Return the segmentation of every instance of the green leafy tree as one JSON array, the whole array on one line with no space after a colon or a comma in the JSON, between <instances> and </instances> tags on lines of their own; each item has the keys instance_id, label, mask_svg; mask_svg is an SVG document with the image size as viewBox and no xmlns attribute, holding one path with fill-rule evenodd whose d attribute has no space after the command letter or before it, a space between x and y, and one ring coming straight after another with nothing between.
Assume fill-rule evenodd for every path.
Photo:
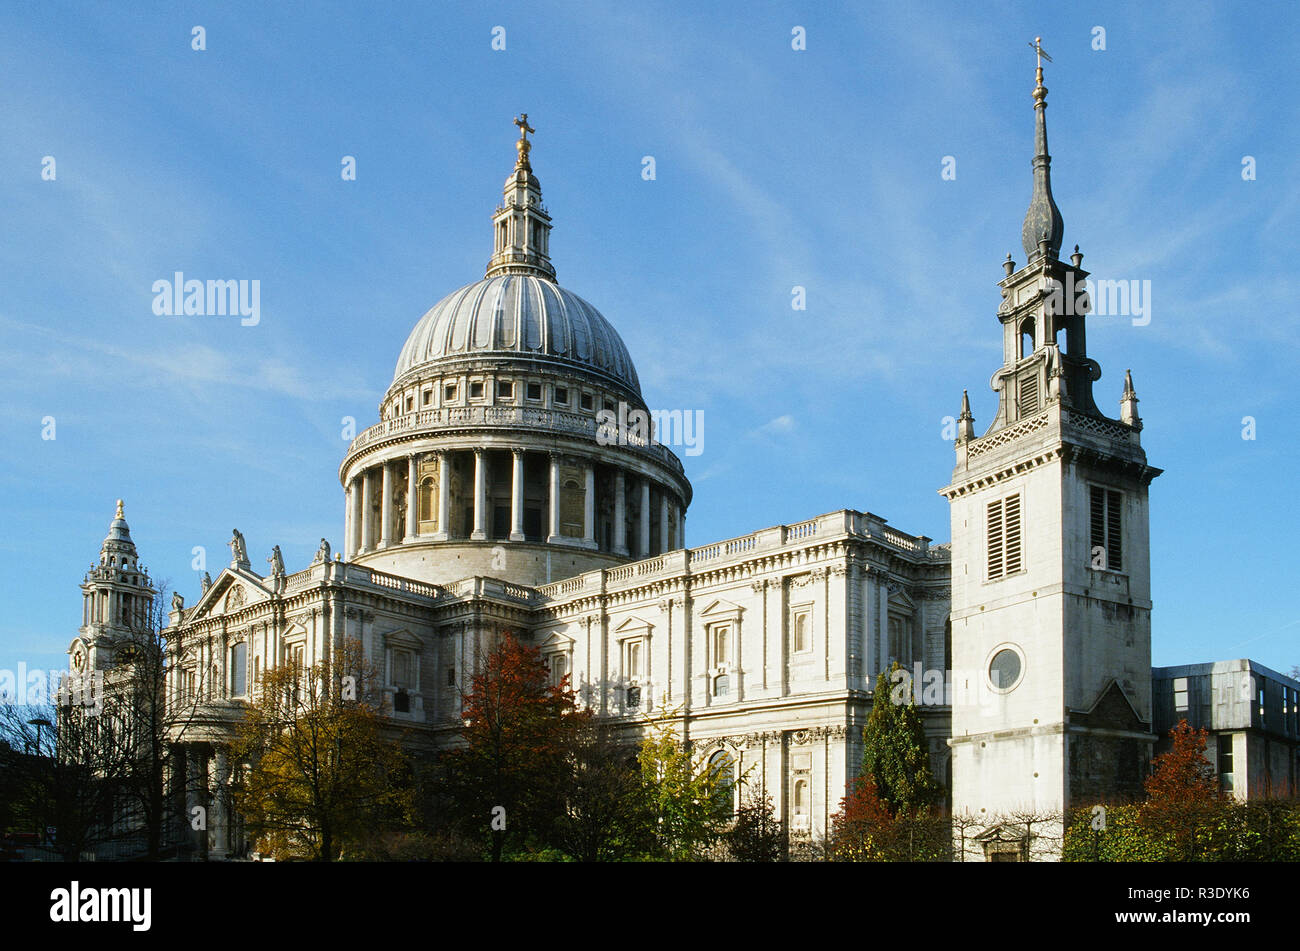
<instances>
[{"instance_id":1,"label":"green leafy tree","mask_svg":"<svg viewBox=\"0 0 1300 951\"><path fill-rule=\"evenodd\" d=\"M745 791L741 804L736 812L734 824L724 835L729 857L734 861L749 862L783 862L787 856L787 839L784 824L777 818L771 796L753 789Z\"/></svg>"},{"instance_id":2,"label":"green leafy tree","mask_svg":"<svg viewBox=\"0 0 1300 951\"><path fill-rule=\"evenodd\" d=\"M700 860L719 839L731 821L729 812L718 809L719 791L723 783L722 771L708 763L697 763L692 750L680 741L667 717L650 725L650 731L643 740L638 757L644 791L653 819L652 839L657 856L672 861Z\"/></svg>"},{"instance_id":3,"label":"green leafy tree","mask_svg":"<svg viewBox=\"0 0 1300 951\"><path fill-rule=\"evenodd\" d=\"M575 715L569 754L569 775L566 783L562 811L554 826L550 841L569 857L583 862L636 860L645 856L653 850L653 819L636 757L636 746L624 740L611 722L584 711Z\"/></svg>"}]
</instances>

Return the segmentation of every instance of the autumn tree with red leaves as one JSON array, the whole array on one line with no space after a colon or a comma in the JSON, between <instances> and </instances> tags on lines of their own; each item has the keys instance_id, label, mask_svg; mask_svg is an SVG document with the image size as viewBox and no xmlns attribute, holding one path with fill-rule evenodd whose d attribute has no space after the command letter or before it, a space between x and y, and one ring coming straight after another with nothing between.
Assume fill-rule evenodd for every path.
<instances>
[{"instance_id":1,"label":"autumn tree with red leaves","mask_svg":"<svg viewBox=\"0 0 1300 951\"><path fill-rule=\"evenodd\" d=\"M460 732L465 744L444 753L446 790L452 811L468 833L483 837L492 861L500 861L504 852L523 846L531 834L545 835L563 808L571 736L581 720L567 676L558 684L549 683L549 671L538 649L523 645L509 632L487 655L479 672L472 677L470 691L463 695L463 727Z\"/></svg>"},{"instance_id":2,"label":"autumn tree with red leaves","mask_svg":"<svg viewBox=\"0 0 1300 951\"><path fill-rule=\"evenodd\" d=\"M832 817L832 827L827 845L829 856L834 861L881 861L890 857L894 830L894 818L869 774L857 778L850 794L841 799L839 811Z\"/></svg>"},{"instance_id":3,"label":"autumn tree with red leaves","mask_svg":"<svg viewBox=\"0 0 1300 951\"><path fill-rule=\"evenodd\" d=\"M1193 731L1185 718L1170 731L1171 749L1153 759L1153 772L1144 783L1148 798L1141 808L1139 822L1146 829L1160 834L1166 839L1165 848L1172 859L1195 860L1202 851L1201 844L1212 832L1226 804L1212 766L1205 756L1209 733L1203 728Z\"/></svg>"}]
</instances>

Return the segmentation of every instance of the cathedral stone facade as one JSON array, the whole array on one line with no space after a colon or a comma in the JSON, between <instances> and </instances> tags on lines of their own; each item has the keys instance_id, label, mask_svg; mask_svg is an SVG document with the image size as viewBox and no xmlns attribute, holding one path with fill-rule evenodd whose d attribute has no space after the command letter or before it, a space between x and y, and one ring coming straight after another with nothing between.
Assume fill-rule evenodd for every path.
<instances>
[{"instance_id":1,"label":"cathedral stone facade","mask_svg":"<svg viewBox=\"0 0 1300 951\"><path fill-rule=\"evenodd\" d=\"M484 278L449 294L419 320L402 347L376 423L353 439L339 469L345 513L338 552L323 539L315 562L290 575L274 549L265 576L253 570L241 533L234 532L231 561L190 606L176 596L168 621L169 702L196 704L196 719L178 743L174 779L210 811L203 846L213 857L240 853L247 845L227 804L232 730L264 670L289 663L311 666L354 639L381 674L385 712L429 751L455 740L463 692L482 655L507 631L540 648L556 681L568 675L581 703L638 731L648 717L668 717L701 758L718 757L767 793L794 836L820 837L859 766L877 674L896 661L914 674L935 771L956 809L993 818L1021 808L1056 810L1079 798L1127 788L1146 765L1152 739L1146 491L1155 470L1146 465L1131 381L1126 382L1118 420L1099 412L1091 393L1101 367L1086 354L1083 313L1065 312L1052 292L1056 284L1085 277L1080 253L1061 261L1062 219L1050 195L1042 69L1035 92L1036 138L1033 195L1023 232L1027 264L1007 263L998 315L1005 359L992 378L1000 405L990 429L978 438L964 398L950 485L952 546L896 529L876 514L846 509L698 547L685 546L685 518L693 493L677 455L642 432L602 439L602 419L647 409L631 357L615 329L592 305L557 283L549 247L550 219L531 165L528 117L521 117L516 162L493 220L493 252ZM85 625L70 651L75 669L112 667L124 612L150 594L120 507L99 565L87 576Z\"/></svg>"}]
</instances>

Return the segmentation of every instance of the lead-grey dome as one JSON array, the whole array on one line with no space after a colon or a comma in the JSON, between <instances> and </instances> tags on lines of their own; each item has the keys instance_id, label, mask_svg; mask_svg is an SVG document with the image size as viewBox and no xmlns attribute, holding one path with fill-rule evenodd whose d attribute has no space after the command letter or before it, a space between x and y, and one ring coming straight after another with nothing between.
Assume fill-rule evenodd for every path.
<instances>
[{"instance_id":1,"label":"lead-grey dome","mask_svg":"<svg viewBox=\"0 0 1300 951\"><path fill-rule=\"evenodd\" d=\"M498 355L538 356L611 378L640 395L638 377L626 347L617 332L592 304L548 279L532 275L501 274L466 285L439 301L415 325L403 347L396 366L395 380L424 365L448 359Z\"/></svg>"}]
</instances>

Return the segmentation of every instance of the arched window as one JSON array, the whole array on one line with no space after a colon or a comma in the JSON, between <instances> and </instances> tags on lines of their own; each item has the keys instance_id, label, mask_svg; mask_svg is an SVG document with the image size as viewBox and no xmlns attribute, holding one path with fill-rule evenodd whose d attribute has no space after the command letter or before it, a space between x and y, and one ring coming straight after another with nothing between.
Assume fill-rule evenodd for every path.
<instances>
[{"instance_id":1,"label":"arched window","mask_svg":"<svg viewBox=\"0 0 1300 951\"><path fill-rule=\"evenodd\" d=\"M1022 321L1019 328L1019 357L1023 359L1033 353L1035 346L1034 335L1035 329L1034 322L1034 318L1031 316Z\"/></svg>"},{"instance_id":2,"label":"arched window","mask_svg":"<svg viewBox=\"0 0 1300 951\"><path fill-rule=\"evenodd\" d=\"M714 753L708 761L709 771L716 783L715 801L720 814L730 816L735 812L735 759L729 751L723 749Z\"/></svg>"},{"instance_id":3,"label":"arched window","mask_svg":"<svg viewBox=\"0 0 1300 951\"><path fill-rule=\"evenodd\" d=\"M725 674L715 677L713 684L713 695L716 697L725 697L729 692L729 677Z\"/></svg>"},{"instance_id":4,"label":"arched window","mask_svg":"<svg viewBox=\"0 0 1300 951\"><path fill-rule=\"evenodd\" d=\"M808 792L808 780L800 779L794 783L793 798L793 815L798 819L808 816L809 797Z\"/></svg>"}]
</instances>

